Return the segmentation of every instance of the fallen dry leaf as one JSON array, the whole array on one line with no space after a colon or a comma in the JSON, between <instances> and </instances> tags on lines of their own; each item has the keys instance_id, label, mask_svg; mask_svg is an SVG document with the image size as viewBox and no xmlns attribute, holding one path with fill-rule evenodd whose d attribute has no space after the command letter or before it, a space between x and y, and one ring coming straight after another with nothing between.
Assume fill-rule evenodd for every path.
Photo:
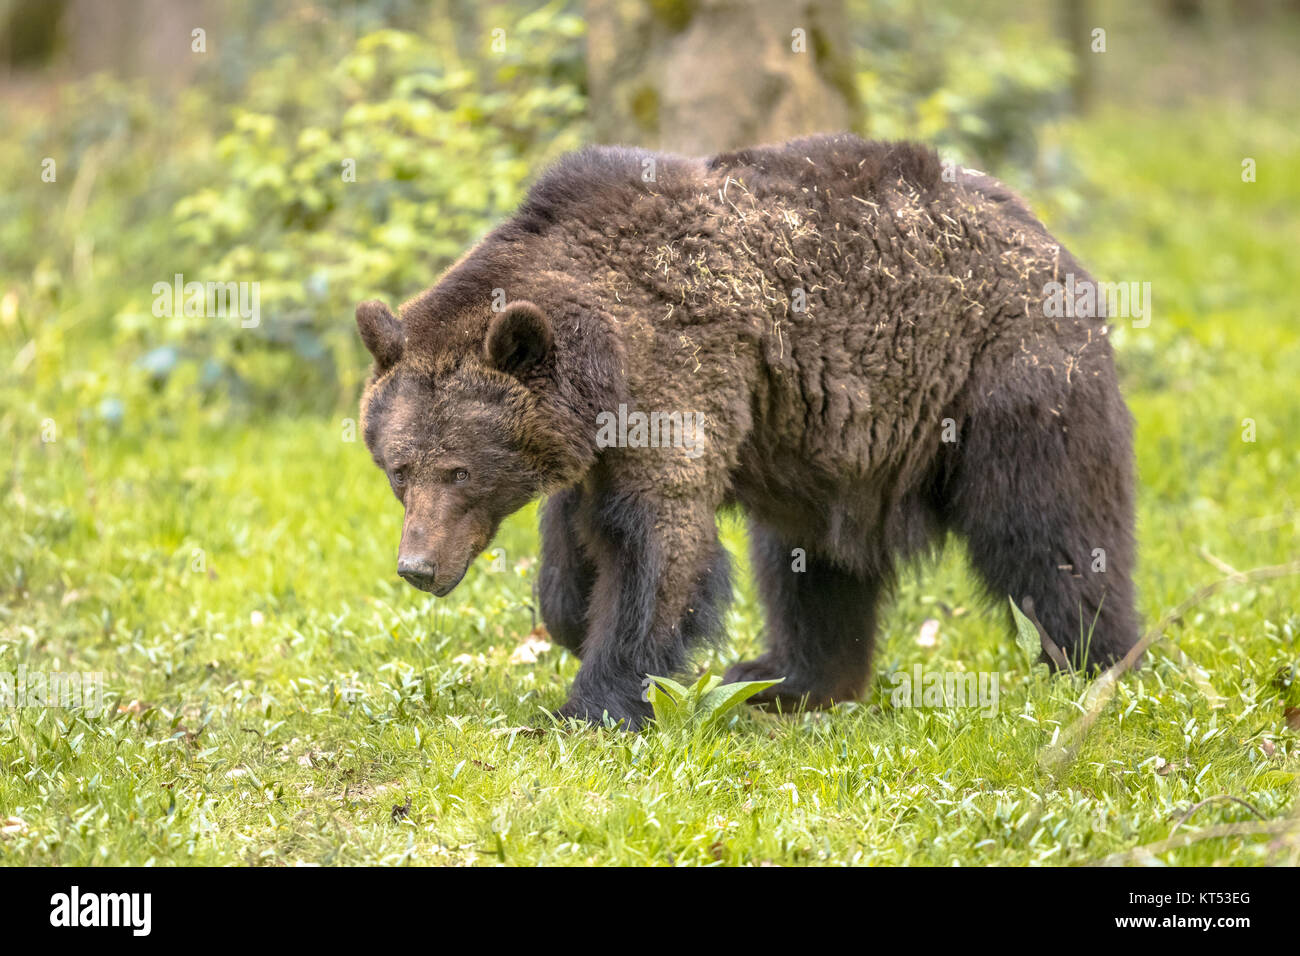
<instances>
[{"instance_id":1,"label":"fallen dry leaf","mask_svg":"<svg viewBox=\"0 0 1300 956\"><path fill-rule=\"evenodd\" d=\"M916 642L920 647L931 647L936 646L938 639L938 635L940 623L937 619L929 618L924 621L920 628Z\"/></svg>"},{"instance_id":2,"label":"fallen dry leaf","mask_svg":"<svg viewBox=\"0 0 1300 956\"><path fill-rule=\"evenodd\" d=\"M509 661L513 664L527 664L536 663L540 655L551 650L552 646L550 642L541 637L538 630L534 630L524 640L521 644L517 646L510 656Z\"/></svg>"}]
</instances>

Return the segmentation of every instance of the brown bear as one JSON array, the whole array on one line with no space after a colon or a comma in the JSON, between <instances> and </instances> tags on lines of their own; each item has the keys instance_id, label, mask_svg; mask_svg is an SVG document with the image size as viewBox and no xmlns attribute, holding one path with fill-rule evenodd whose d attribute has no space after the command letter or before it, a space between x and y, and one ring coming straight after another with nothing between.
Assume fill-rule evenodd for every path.
<instances>
[{"instance_id":1,"label":"brown bear","mask_svg":"<svg viewBox=\"0 0 1300 956\"><path fill-rule=\"evenodd\" d=\"M826 135L700 159L597 146L569 155L542 176L519 209L396 316L378 301L360 304L356 320L375 365L361 402L365 441L406 509L397 572L420 590L447 595L508 514L543 495L539 606L550 635L582 659L563 715L638 725L651 713L642 693L646 676L678 673L698 641L718 635L730 592L728 557L718 538L714 515L725 506L739 506L748 517L757 585L767 614L766 654L731 668L727 679L785 678L759 700L820 707L859 695L867 677L878 608L900 562L931 552L951 531L961 538L989 595L1032 605L1044 630L1080 668L1110 664L1136 644L1131 418L1118 390L1104 308L1053 309L1062 282L1086 287L1089 275L1008 189L982 172L943 165L929 148Z\"/></svg>"}]
</instances>

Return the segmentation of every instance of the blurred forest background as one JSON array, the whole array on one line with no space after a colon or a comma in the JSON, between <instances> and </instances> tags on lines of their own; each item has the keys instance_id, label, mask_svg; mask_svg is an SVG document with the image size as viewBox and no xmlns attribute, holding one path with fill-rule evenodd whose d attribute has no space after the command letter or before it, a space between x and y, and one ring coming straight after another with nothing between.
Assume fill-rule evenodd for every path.
<instances>
[{"instance_id":1,"label":"blurred forest background","mask_svg":"<svg viewBox=\"0 0 1300 956\"><path fill-rule=\"evenodd\" d=\"M1089 191L1125 186L1087 180L1067 145L1068 120L1099 110L1127 109L1129 120L1211 99L1268 112L1271 97L1294 98L1296 71L1276 68L1296 51L1300 3L1259 0L1179 0L1147 5L1081 0L1042 3L875 0L556 0L547 4L448 0L0 0L0 176L0 333L18 352L6 374L53 375L90 416L117 426L134 412L150 419L170 404L195 404L215 418L352 407L366 366L351 324L352 306L368 296L399 302L419 291L515 205L534 176L560 153L589 141L620 142L698 154L820 130L850 129L868 137L921 139L1024 190L1065 237L1089 215ZM152 314L153 284L179 273L188 280L259 282L262 319L255 329L212 317Z\"/></svg>"}]
</instances>

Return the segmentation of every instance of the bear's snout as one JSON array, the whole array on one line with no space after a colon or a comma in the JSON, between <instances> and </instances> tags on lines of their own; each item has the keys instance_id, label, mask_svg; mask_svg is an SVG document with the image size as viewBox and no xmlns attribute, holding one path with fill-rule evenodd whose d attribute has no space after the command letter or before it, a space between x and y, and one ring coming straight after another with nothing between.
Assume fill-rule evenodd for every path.
<instances>
[{"instance_id":1,"label":"bear's snout","mask_svg":"<svg viewBox=\"0 0 1300 956\"><path fill-rule=\"evenodd\" d=\"M467 564L456 571L451 564L444 565L441 576L438 571L439 566L425 558L417 558L413 559L401 557L398 563L398 574L411 585L422 591L430 593L438 597L446 596L461 582L467 570Z\"/></svg>"},{"instance_id":2,"label":"bear's snout","mask_svg":"<svg viewBox=\"0 0 1300 956\"><path fill-rule=\"evenodd\" d=\"M397 571L399 576L415 588L438 597L446 596L460 583L468 569L468 560L458 561L454 559L434 561L429 552L410 554L399 552Z\"/></svg>"},{"instance_id":3,"label":"bear's snout","mask_svg":"<svg viewBox=\"0 0 1300 956\"><path fill-rule=\"evenodd\" d=\"M414 557L400 556L398 562L398 575L420 591L433 592L436 575L436 564L424 557Z\"/></svg>"},{"instance_id":4,"label":"bear's snout","mask_svg":"<svg viewBox=\"0 0 1300 956\"><path fill-rule=\"evenodd\" d=\"M472 515L458 514L457 501L447 496L438 497L418 488L408 493L402 536L398 551L397 571L399 576L419 590L441 597L451 592L463 578L473 557L486 545L488 536L477 534Z\"/></svg>"}]
</instances>

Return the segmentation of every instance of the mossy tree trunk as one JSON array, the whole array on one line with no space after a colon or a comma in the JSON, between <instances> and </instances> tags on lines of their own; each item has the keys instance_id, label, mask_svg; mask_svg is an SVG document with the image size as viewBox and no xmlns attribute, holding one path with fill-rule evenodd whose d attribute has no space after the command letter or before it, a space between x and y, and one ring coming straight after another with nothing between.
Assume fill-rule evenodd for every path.
<instances>
[{"instance_id":1,"label":"mossy tree trunk","mask_svg":"<svg viewBox=\"0 0 1300 956\"><path fill-rule=\"evenodd\" d=\"M587 0L588 71L595 140L700 155L817 132L840 131L857 127L860 109L846 43L846 19L842 0Z\"/></svg>"},{"instance_id":2,"label":"mossy tree trunk","mask_svg":"<svg viewBox=\"0 0 1300 956\"><path fill-rule=\"evenodd\" d=\"M222 31L223 9L219 0L14 0L7 4L0 0L0 64L29 69L60 67L80 76L103 70L122 76L153 76L179 83L194 74L200 60L193 46L192 30L200 28L206 31L205 44L216 56L226 38Z\"/></svg>"},{"instance_id":3,"label":"mossy tree trunk","mask_svg":"<svg viewBox=\"0 0 1300 956\"><path fill-rule=\"evenodd\" d=\"M1075 69L1071 85L1072 105L1077 112L1085 113L1092 110L1096 87L1096 54L1091 47L1091 31L1102 24L1094 20L1090 0L1063 0L1059 8L1059 17L1066 48L1074 59Z\"/></svg>"}]
</instances>

